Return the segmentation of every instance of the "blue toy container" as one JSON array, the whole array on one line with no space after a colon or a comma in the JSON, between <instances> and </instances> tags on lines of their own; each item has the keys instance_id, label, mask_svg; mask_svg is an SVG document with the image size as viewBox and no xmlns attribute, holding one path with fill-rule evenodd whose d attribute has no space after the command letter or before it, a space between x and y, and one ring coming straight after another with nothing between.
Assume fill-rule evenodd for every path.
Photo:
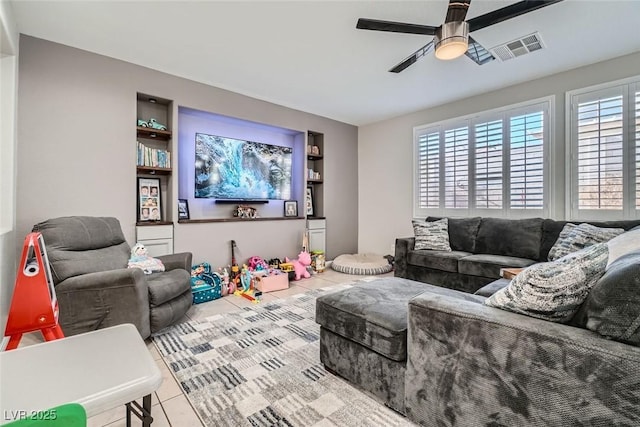
<instances>
[{"instance_id":1,"label":"blue toy container","mask_svg":"<svg viewBox=\"0 0 640 427\"><path fill-rule=\"evenodd\" d=\"M213 286L200 279L194 280L192 278L192 285L193 303L197 304L209 301L216 299L221 298L221 288L219 284L217 286L213 285Z\"/></svg>"},{"instance_id":2,"label":"blue toy container","mask_svg":"<svg viewBox=\"0 0 640 427\"><path fill-rule=\"evenodd\" d=\"M193 303L197 304L217 299L222 297L222 281L219 275L215 272L211 272L211 266L207 263L202 263L192 267L191 287L193 296Z\"/></svg>"}]
</instances>

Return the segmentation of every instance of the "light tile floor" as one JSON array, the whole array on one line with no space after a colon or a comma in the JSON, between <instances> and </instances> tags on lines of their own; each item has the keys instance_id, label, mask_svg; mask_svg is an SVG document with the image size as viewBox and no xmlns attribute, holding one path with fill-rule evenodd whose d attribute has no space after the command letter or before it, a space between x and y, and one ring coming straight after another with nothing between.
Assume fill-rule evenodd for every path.
<instances>
[{"instance_id":1,"label":"light tile floor","mask_svg":"<svg viewBox=\"0 0 640 427\"><path fill-rule=\"evenodd\" d=\"M158 365L163 375L163 381L161 387L152 395L152 415L154 419L153 427L197 427L203 425L190 403L152 342L149 338L146 342L151 354ZM263 295L262 303L325 287L332 286L351 281L365 278L368 276L347 275L328 269L321 273L309 278L290 282L290 287L285 290L272 292ZM197 320L218 314L222 314L237 310L243 307L250 307L254 304L244 298L233 296L229 296L201 304L193 305L181 321ZM101 413L88 419L87 427L118 427L126 425L125 416L125 406L117 408ZM34 344L43 341L38 332L24 335L20 346ZM382 275L375 278L394 276L393 272ZM132 424L137 425L134 420Z\"/></svg>"}]
</instances>

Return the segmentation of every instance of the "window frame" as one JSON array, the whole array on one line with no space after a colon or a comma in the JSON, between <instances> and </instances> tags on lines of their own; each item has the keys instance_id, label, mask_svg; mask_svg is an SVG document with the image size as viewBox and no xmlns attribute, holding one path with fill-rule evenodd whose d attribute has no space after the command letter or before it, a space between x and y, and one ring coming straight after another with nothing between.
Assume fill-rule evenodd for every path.
<instances>
[{"instance_id":1,"label":"window frame","mask_svg":"<svg viewBox=\"0 0 640 427\"><path fill-rule=\"evenodd\" d=\"M555 94L497 108L417 126L413 127L413 154L412 209L414 218L424 218L428 216L485 216L511 218L523 218L540 216L548 217L553 207L551 180L553 176L551 161L551 151L554 146L554 128ZM455 129L462 126L467 126L469 136L468 149L469 153L468 174L468 208L446 208L444 204L444 162L442 150L440 150L439 185L439 208L420 208L420 174L420 149L419 136L440 131L442 136L445 131ZM542 110L544 124L543 137L543 207L539 209L519 209L511 208L509 179L510 175L510 122L510 118ZM476 147L476 125L493 122L491 121L502 120L502 208L476 208L476 182L477 168L475 155Z\"/></svg>"},{"instance_id":2,"label":"window frame","mask_svg":"<svg viewBox=\"0 0 640 427\"><path fill-rule=\"evenodd\" d=\"M636 176L640 172L635 170L637 146L640 146L640 141L635 140L636 132L640 133L640 125L636 131L635 118L636 93L640 93L640 75L632 77L613 81L565 92L565 131L567 143L565 177L566 186L565 193L565 217L569 220L616 220L637 219L640 215L640 204L636 197ZM577 109L580 102L594 101L616 95L622 95L622 113L623 157L622 161L623 173L622 209L618 210L592 209L579 209L578 179L578 130Z\"/></svg>"}]
</instances>

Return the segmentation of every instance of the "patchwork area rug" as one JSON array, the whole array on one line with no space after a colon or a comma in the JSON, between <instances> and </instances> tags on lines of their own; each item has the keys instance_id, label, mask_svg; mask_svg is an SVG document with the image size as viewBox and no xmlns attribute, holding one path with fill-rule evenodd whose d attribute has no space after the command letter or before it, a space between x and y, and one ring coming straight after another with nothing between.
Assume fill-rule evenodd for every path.
<instances>
[{"instance_id":1,"label":"patchwork area rug","mask_svg":"<svg viewBox=\"0 0 640 427\"><path fill-rule=\"evenodd\" d=\"M398 414L324 369L319 359L319 326L314 322L316 297L358 284L353 282L312 291L276 301L177 325L162 331L153 337L154 342L190 401L206 426L409 426L414 425Z\"/></svg>"}]
</instances>

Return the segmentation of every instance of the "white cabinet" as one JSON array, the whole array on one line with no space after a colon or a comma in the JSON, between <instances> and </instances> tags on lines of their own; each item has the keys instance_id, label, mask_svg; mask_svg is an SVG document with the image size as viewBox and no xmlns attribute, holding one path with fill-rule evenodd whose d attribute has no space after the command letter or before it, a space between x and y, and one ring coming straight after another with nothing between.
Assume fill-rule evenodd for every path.
<instances>
[{"instance_id":1,"label":"white cabinet","mask_svg":"<svg viewBox=\"0 0 640 427\"><path fill-rule=\"evenodd\" d=\"M136 228L136 242L141 243L146 247L149 255L153 257L170 254L173 254L173 225L160 225L138 226Z\"/></svg>"},{"instance_id":2,"label":"white cabinet","mask_svg":"<svg viewBox=\"0 0 640 427\"><path fill-rule=\"evenodd\" d=\"M322 251L326 253L326 219L308 219L307 224L309 240L309 251Z\"/></svg>"}]
</instances>

